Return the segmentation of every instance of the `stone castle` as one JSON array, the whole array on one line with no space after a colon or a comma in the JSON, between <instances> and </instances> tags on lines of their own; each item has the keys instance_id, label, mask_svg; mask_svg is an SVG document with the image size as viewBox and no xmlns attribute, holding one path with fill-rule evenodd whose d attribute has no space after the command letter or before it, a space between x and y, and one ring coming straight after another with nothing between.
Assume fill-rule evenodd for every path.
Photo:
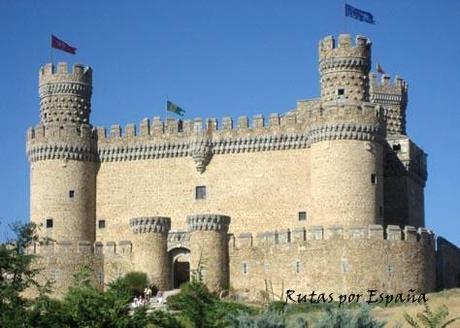
<instances>
[{"instance_id":1,"label":"stone castle","mask_svg":"<svg viewBox=\"0 0 460 328\"><path fill-rule=\"evenodd\" d=\"M144 119L138 127L129 123L123 130L117 124L109 129L92 127L90 120L92 85L92 68L76 64L70 71L65 63L44 65L39 74L40 123L27 132L27 153L30 164L31 221L41 225L40 235L51 239L48 243L35 245L33 249L44 268L41 278L55 281L56 296L62 295L72 281L72 275L82 264L92 267L94 281L102 287L129 271L145 271L151 283L163 290L172 289L189 280L191 272L200 268L206 283L212 291L231 289L249 292L250 297L257 298L268 291L278 293L285 289L340 293L376 289L382 292L432 291L437 287L454 287L460 283L460 249L425 228L424 211L424 188L427 177L426 154L406 134L406 110L408 99L408 86L404 80L383 75L379 81L371 70L371 43L366 37L358 36L354 42L350 35L340 35L337 39L326 37L319 42L319 65L321 93L319 98L298 101L297 107L282 114L254 115L250 124L248 117L215 119L174 120Z\"/></svg>"}]
</instances>

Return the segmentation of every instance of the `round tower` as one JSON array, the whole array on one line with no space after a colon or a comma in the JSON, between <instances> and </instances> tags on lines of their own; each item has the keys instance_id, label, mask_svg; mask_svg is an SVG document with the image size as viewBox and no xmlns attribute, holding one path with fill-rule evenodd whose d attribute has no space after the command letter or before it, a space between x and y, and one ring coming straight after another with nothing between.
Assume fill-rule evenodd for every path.
<instances>
[{"instance_id":1,"label":"round tower","mask_svg":"<svg viewBox=\"0 0 460 328\"><path fill-rule=\"evenodd\" d=\"M364 37L358 36L354 45L349 35L340 35L336 46L334 37L327 37L319 42L319 64L321 87L321 102L314 110L317 114L313 116L309 134L309 141L311 145L311 185L312 207L311 224L328 226L335 225L353 226L383 223L383 152L382 143L384 136L383 111L378 105L369 103L369 90L368 75L370 64L371 43Z\"/></svg>"},{"instance_id":2,"label":"round tower","mask_svg":"<svg viewBox=\"0 0 460 328\"><path fill-rule=\"evenodd\" d=\"M190 268L192 273L201 272L203 280L211 291L220 291L228 288L229 284L229 268L228 245L228 239L227 234L230 222L230 217L223 215L207 214L201 215L192 215L187 217L189 228L191 232L190 241Z\"/></svg>"},{"instance_id":3,"label":"round tower","mask_svg":"<svg viewBox=\"0 0 460 328\"><path fill-rule=\"evenodd\" d=\"M30 211L31 221L42 226L40 234L58 241L71 241L73 245L77 245L78 241L88 241L92 244L95 238L96 190L97 156L97 144L89 120L91 105L92 81L92 71L90 67L75 64L72 71L68 70L66 63L59 63L57 69L51 64L47 64L39 70L40 123L35 128L29 129L27 140L27 151L30 164Z\"/></svg>"},{"instance_id":4,"label":"round tower","mask_svg":"<svg viewBox=\"0 0 460 328\"><path fill-rule=\"evenodd\" d=\"M161 290L169 290L169 259L167 249L168 233L171 226L171 222L170 218L153 216L154 217L143 217L130 219L130 226L134 234L133 243L134 265L136 271L140 271L146 273L150 284L151 283Z\"/></svg>"},{"instance_id":5,"label":"round tower","mask_svg":"<svg viewBox=\"0 0 460 328\"><path fill-rule=\"evenodd\" d=\"M321 99L323 103L347 100L351 102L369 101L369 80L368 76L371 65L371 43L365 36L357 36L354 44L352 43L351 36L347 34L341 34L338 39L338 44L335 43L335 39L330 35L319 42L319 63L321 90Z\"/></svg>"}]
</instances>

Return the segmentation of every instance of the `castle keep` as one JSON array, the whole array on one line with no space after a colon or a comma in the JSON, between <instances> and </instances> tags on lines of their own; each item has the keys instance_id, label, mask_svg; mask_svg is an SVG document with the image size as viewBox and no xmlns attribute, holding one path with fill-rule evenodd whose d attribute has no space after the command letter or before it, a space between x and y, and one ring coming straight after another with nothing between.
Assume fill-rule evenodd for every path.
<instances>
[{"instance_id":1,"label":"castle keep","mask_svg":"<svg viewBox=\"0 0 460 328\"><path fill-rule=\"evenodd\" d=\"M404 80L383 75L380 80L371 72L371 42L360 35L353 42L349 35L341 35L336 39L328 36L319 42L320 98L298 101L297 107L282 114L238 118L178 120L155 117L125 127L93 128L90 121L92 85L92 68L76 64L70 70L65 63L44 65L39 74L40 123L28 131L27 152L30 163L31 220L42 226L41 235L53 239L46 244L37 244L33 250L45 268L42 278L55 280L56 295L62 294L72 281L72 275L82 264L92 267L95 280L102 286L130 271L144 271L151 282L163 290L175 288L189 279L191 271L201 267L204 278L210 289L217 291L230 288L247 291L255 299L268 287L278 293L284 288L306 291L335 292L361 292L373 288L383 292L432 291L436 286L436 255L434 234L425 228L424 211L424 188L427 177L426 155L406 134L407 85ZM438 285L454 286L460 278L440 278L460 274L459 249L445 241L443 264L438 266Z\"/></svg>"}]
</instances>

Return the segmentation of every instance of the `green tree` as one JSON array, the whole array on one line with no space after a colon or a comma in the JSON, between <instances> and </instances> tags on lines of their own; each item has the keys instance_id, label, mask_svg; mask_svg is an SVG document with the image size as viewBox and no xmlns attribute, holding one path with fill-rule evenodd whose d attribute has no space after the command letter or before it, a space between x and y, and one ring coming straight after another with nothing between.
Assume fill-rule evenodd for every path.
<instances>
[{"instance_id":1,"label":"green tree","mask_svg":"<svg viewBox=\"0 0 460 328\"><path fill-rule=\"evenodd\" d=\"M40 287L35 279L38 269L32 267L32 262L35 256L26 252L26 251L33 243L38 241L37 232L37 226L32 223L22 225L15 225L13 228L16 238L13 242L0 245L0 327L29 327L27 307L31 305L32 300L28 300L23 296L23 292L28 288L34 286L38 288Z\"/></svg>"}]
</instances>

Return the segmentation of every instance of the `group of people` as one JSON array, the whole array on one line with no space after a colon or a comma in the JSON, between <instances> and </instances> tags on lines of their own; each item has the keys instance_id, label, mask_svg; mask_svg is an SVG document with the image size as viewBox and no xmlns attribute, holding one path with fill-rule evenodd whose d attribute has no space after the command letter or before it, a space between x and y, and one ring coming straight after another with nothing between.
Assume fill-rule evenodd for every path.
<instances>
[{"instance_id":1,"label":"group of people","mask_svg":"<svg viewBox=\"0 0 460 328\"><path fill-rule=\"evenodd\" d=\"M145 287L143 295L136 297L135 296L131 305L132 308L136 308L147 305L148 304L152 302L152 301L159 304L163 304L163 293L160 291L157 292L156 296L152 298L152 289L149 287Z\"/></svg>"}]
</instances>

